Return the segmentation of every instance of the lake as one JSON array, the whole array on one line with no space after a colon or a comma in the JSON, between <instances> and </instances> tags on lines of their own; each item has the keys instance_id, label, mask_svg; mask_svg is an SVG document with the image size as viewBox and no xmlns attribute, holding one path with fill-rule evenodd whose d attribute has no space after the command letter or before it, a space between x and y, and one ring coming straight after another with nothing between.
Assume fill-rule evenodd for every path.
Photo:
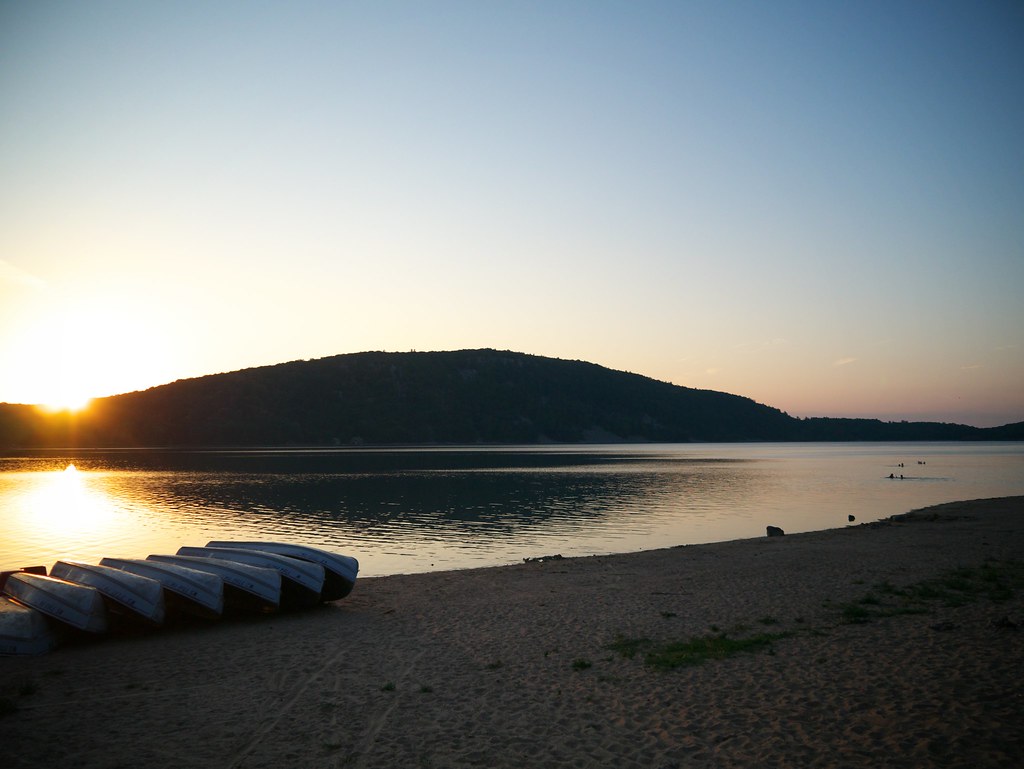
<instances>
[{"instance_id":1,"label":"lake","mask_svg":"<svg viewBox=\"0 0 1024 769\"><path fill-rule=\"evenodd\" d=\"M217 539L281 539L315 545L358 557L361 577L496 565L557 553L567 556L603 554L762 536L769 524L791 533L847 526L849 514L860 524L940 502L1024 494L1024 443L788 443L784 444L701 444L301 450L285 449L205 451L41 451L0 455L0 569L51 563L64 557L94 562L104 556L139 557Z\"/></svg>"}]
</instances>

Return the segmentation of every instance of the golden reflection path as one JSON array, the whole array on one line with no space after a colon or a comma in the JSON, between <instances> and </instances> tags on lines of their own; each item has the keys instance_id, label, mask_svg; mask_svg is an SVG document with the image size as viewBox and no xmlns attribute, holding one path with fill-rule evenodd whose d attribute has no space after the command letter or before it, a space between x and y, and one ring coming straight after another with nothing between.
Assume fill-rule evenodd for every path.
<instances>
[{"instance_id":1,"label":"golden reflection path","mask_svg":"<svg viewBox=\"0 0 1024 769\"><path fill-rule=\"evenodd\" d=\"M2 524L4 533L0 554L0 568L7 569L33 565L43 565L50 569L56 560L78 560L94 562L105 556L137 557L146 555L154 542L164 539L175 551L180 544L173 535L161 538L159 532L163 523L160 510L132 505L105 490L104 477L108 473L80 470L71 462L63 470L18 472L0 474L0 497L5 501Z\"/></svg>"},{"instance_id":2,"label":"golden reflection path","mask_svg":"<svg viewBox=\"0 0 1024 769\"><path fill-rule=\"evenodd\" d=\"M12 499L5 526L5 539L24 542L38 552L38 563L50 567L57 558L76 558L85 556L89 540L113 537L122 523L117 508L105 494L97 490L73 464L69 464L64 470L18 473L10 480L18 483L21 489ZM83 545L83 551L67 552L68 544L78 542ZM10 568L16 564L3 564Z\"/></svg>"}]
</instances>

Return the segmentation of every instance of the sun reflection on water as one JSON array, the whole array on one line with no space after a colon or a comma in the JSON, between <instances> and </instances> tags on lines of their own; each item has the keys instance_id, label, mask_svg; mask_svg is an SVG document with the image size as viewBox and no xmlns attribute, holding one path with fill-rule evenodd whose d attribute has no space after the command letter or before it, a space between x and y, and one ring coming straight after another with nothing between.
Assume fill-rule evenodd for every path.
<instances>
[{"instance_id":1,"label":"sun reflection on water","mask_svg":"<svg viewBox=\"0 0 1024 769\"><path fill-rule=\"evenodd\" d=\"M54 544L83 543L115 537L120 523L117 506L112 504L108 495L94 485L88 472L78 470L73 463L60 470L24 474L22 480L25 485L15 504L13 514L7 522L9 537L36 544L41 555L50 555L55 549ZM77 557L77 553L61 549L56 555L61 558Z\"/></svg>"},{"instance_id":2,"label":"sun reflection on water","mask_svg":"<svg viewBox=\"0 0 1024 769\"><path fill-rule=\"evenodd\" d=\"M181 544L201 545L210 539L252 538L244 528L218 524L219 510L207 500L192 509L181 509L180 503L162 489L169 481L167 474L113 469L80 469L68 460L54 469L0 472L0 545L0 570L39 565L49 568L58 560L78 560L96 564L104 556L127 557L144 557L150 553L174 553Z\"/></svg>"}]
</instances>

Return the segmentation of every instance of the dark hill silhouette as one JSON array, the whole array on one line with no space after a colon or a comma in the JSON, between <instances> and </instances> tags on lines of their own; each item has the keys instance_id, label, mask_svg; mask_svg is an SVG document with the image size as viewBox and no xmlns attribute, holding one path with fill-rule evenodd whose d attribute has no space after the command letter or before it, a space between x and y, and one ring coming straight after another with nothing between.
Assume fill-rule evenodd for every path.
<instances>
[{"instance_id":1,"label":"dark hill silhouette","mask_svg":"<svg viewBox=\"0 0 1024 769\"><path fill-rule=\"evenodd\" d=\"M451 352L398 353L368 352L280 364L178 381L138 392L98 399L81 415L44 415L32 406L0 404L0 448L87 447L334 446L372 444L497 444L524 443L848 440L1016 440L1024 438L1024 424L988 429L937 423L884 423L876 420L798 419L745 397L684 387L588 363L491 350L467 350Z\"/></svg>"}]
</instances>

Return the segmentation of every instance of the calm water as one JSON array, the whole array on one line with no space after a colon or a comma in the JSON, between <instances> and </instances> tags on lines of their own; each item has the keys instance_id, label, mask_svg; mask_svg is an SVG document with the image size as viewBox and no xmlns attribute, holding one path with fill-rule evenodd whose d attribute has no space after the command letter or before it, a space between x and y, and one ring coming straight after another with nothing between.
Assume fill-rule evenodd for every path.
<instances>
[{"instance_id":1,"label":"calm water","mask_svg":"<svg viewBox=\"0 0 1024 769\"><path fill-rule=\"evenodd\" d=\"M204 451L39 452L0 456L0 568L52 563L60 557L94 561L104 556L139 557L213 539L270 538L313 544L359 557L362 576L503 564L535 556L600 554L762 536L770 523L795 532L846 526L850 513L861 523L945 501L1024 494L1024 443L903 443L899 444L711 444L473 449Z\"/></svg>"}]
</instances>

